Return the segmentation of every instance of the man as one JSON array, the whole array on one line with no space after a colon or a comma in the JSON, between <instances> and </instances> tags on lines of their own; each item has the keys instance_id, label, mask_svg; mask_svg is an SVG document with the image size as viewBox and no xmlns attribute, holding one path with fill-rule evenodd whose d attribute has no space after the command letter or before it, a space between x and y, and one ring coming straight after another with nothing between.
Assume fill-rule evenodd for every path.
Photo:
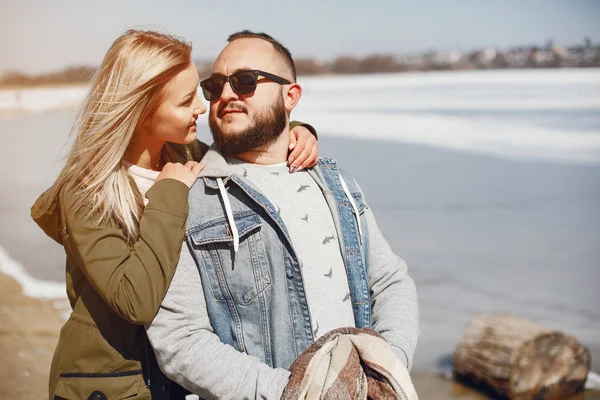
<instances>
[{"instance_id":1,"label":"man","mask_svg":"<svg viewBox=\"0 0 600 400\"><path fill-rule=\"evenodd\" d=\"M205 96L210 102L209 122L215 143L203 159L206 166L190 192L186 239L177 270L157 317L147 331L162 370L172 379L194 393L206 398L280 398L290 377L286 368L321 335L340 327L370 327L382 335L405 366L410 369L418 335L418 313L416 291L405 264L392 251L382 236L357 184L330 159L321 159L315 168L293 174L287 173L288 125L290 113L301 97L302 89L296 82L295 68L290 52L268 35L243 31L229 36L228 43L215 62L211 77L201 83Z\"/></svg>"}]
</instances>

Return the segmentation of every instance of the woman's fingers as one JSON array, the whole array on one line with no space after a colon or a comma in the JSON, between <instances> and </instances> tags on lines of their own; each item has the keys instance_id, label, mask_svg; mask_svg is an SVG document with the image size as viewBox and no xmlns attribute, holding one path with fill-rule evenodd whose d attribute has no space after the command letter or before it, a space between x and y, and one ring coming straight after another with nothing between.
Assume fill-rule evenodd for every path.
<instances>
[{"instance_id":1,"label":"woman's fingers","mask_svg":"<svg viewBox=\"0 0 600 400\"><path fill-rule=\"evenodd\" d=\"M292 173L299 170L310 167L314 165L314 161L318 152L318 141L314 140L314 143L308 146L305 146L302 151L298 156L294 164L298 167L294 170L289 169ZM314 157L311 157L311 155L314 151Z\"/></svg>"},{"instance_id":2,"label":"woman's fingers","mask_svg":"<svg viewBox=\"0 0 600 400\"><path fill-rule=\"evenodd\" d=\"M318 141L317 144L313 146L308 157L298 169L299 170L306 168L310 168L315 166L317 164L318 160Z\"/></svg>"},{"instance_id":3,"label":"woman's fingers","mask_svg":"<svg viewBox=\"0 0 600 400\"><path fill-rule=\"evenodd\" d=\"M205 165L203 163L197 162L196 163L193 167L192 172L194 172L196 176L205 168Z\"/></svg>"},{"instance_id":4,"label":"woman's fingers","mask_svg":"<svg viewBox=\"0 0 600 400\"><path fill-rule=\"evenodd\" d=\"M169 178L173 179L178 180L185 184L190 188L196 180L198 175L202 170L204 168L204 164L193 161L188 161L185 165L178 163L167 163L163 168L156 180L158 181L162 179Z\"/></svg>"},{"instance_id":5,"label":"woman's fingers","mask_svg":"<svg viewBox=\"0 0 600 400\"><path fill-rule=\"evenodd\" d=\"M195 165L199 163L195 161L188 161L183 165L186 167L191 170L192 170Z\"/></svg>"}]
</instances>

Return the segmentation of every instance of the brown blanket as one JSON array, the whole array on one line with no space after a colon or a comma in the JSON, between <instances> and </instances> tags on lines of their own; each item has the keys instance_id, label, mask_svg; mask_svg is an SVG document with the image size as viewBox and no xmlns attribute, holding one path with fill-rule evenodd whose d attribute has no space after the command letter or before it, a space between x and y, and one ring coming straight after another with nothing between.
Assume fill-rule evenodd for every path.
<instances>
[{"instance_id":1,"label":"brown blanket","mask_svg":"<svg viewBox=\"0 0 600 400\"><path fill-rule=\"evenodd\" d=\"M288 400L311 399L388 399L419 400L406 367L394 354L389 344L377 333L371 329L341 328L330 332L323 336L303 353L298 358L290 367L291 377L281 399Z\"/></svg>"}]
</instances>

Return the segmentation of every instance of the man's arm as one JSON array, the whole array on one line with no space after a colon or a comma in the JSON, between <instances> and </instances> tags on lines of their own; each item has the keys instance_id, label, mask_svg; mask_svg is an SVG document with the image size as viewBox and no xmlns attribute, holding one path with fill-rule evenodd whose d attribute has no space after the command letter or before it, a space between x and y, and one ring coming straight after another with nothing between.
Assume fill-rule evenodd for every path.
<instances>
[{"instance_id":1,"label":"man's arm","mask_svg":"<svg viewBox=\"0 0 600 400\"><path fill-rule=\"evenodd\" d=\"M151 325L146 327L147 333L159 364L165 375L193 393L207 399L280 399L290 374L287 370L279 368L273 369L256 358L240 352L228 345L222 343L211 327L207 312L200 275L186 243L184 242L176 272L158 313Z\"/></svg>"},{"instance_id":2,"label":"man's arm","mask_svg":"<svg viewBox=\"0 0 600 400\"><path fill-rule=\"evenodd\" d=\"M408 274L407 267L404 261L394 253L380 231L370 208L366 208L365 212L369 237L369 279L372 313L372 328L383 336L392 347L399 358L410 371L419 335L419 314L416 288L413 280Z\"/></svg>"}]
</instances>

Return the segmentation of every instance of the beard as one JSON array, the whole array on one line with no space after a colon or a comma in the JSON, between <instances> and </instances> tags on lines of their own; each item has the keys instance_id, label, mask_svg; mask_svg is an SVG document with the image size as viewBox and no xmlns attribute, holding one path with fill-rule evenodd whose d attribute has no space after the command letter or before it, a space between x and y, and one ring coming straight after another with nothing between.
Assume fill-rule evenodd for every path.
<instances>
[{"instance_id":1,"label":"beard","mask_svg":"<svg viewBox=\"0 0 600 400\"><path fill-rule=\"evenodd\" d=\"M252 124L238 131L230 131L225 133L217 124L212 114L209 117L209 126L215 143L221 151L226 154L235 156L263 146L277 139L283 131L287 125L287 118L282 94L280 94L273 104L267 107L260 113L255 116ZM235 107L241 109L246 110L245 107Z\"/></svg>"}]
</instances>

